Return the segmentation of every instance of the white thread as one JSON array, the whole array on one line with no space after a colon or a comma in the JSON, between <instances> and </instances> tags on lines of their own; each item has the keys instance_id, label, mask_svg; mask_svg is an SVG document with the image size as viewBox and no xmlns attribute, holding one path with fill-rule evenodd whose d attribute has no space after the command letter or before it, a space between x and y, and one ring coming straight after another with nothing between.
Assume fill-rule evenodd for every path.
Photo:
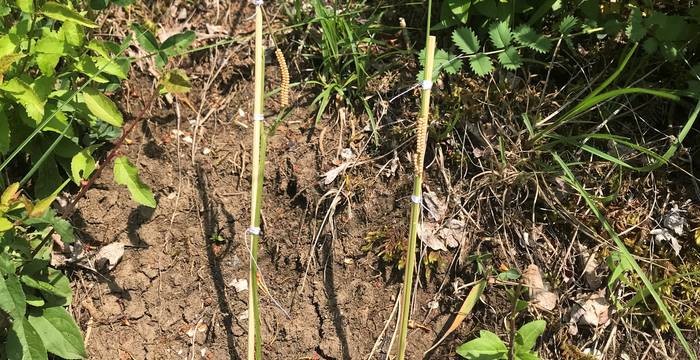
<instances>
[{"instance_id":1,"label":"white thread","mask_svg":"<svg viewBox=\"0 0 700 360\"><path fill-rule=\"evenodd\" d=\"M245 231L248 233L252 235L257 235L258 237L261 233L261 229L258 227L250 227Z\"/></svg>"},{"instance_id":2,"label":"white thread","mask_svg":"<svg viewBox=\"0 0 700 360\"><path fill-rule=\"evenodd\" d=\"M260 114L256 113L255 115L254 113L254 120L257 121L263 121L265 117L264 114Z\"/></svg>"},{"instance_id":3,"label":"white thread","mask_svg":"<svg viewBox=\"0 0 700 360\"><path fill-rule=\"evenodd\" d=\"M430 80L423 80L421 83L422 89L425 90L429 90L432 88L433 82Z\"/></svg>"},{"instance_id":4,"label":"white thread","mask_svg":"<svg viewBox=\"0 0 700 360\"><path fill-rule=\"evenodd\" d=\"M412 202L416 204L421 204L422 202L422 200L420 196L415 195L411 195L411 202Z\"/></svg>"},{"instance_id":5,"label":"white thread","mask_svg":"<svg viewBox=\"0 0 700 360\"><path fill-rule=\"evenodd\" d=\"M263 0L255 0L253 1L255 5L256 6L262 6L264 2Z\"/></svg>"}]
</instances>

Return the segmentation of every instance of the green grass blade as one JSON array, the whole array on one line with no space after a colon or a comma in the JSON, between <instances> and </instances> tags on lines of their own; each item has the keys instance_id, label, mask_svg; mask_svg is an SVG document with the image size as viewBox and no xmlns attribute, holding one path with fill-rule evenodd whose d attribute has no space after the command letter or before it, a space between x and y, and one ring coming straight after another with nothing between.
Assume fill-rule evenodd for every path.
<instances>
[{"instance_id":1,"label":"green grass blade","mask_svg":"<svg viewBox=\"0 0 700 360\"><path fill-rule=\"evenodd\" d=\"M646 289L656 302L665 319L670 325L679 341L686 352L692 360L697 360L697 357L679 328L663 300L655 289L654 286L629 251L624 243L599 209L595 202L588 193L578 181L567 164L566 164L555 151L552 155L562 169L566 177L565 179L583 198L602 226L614 241L618 248L623 261L628 262L632 268L642 281Z\"/></svg>"}]
</instances>

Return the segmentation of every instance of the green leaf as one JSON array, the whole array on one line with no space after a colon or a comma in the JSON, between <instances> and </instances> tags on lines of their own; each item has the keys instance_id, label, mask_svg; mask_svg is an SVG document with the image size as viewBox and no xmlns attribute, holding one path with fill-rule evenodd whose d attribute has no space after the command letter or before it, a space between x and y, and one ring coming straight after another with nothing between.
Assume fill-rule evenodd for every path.
<instances>
[{"instance_id":1,"label":"green leaf","mask_svg":"<svg viewBox=\"0 0 700 360\"><path fill-rule=\"evenodd\" d=\"M459 346L456 351L459 355L465 358L470 359L489 360L504 359L508 352L508 350L502 340L495 334L486 330L480 330L480 337Z\"/></svg>"},{"instance_id":2,"label":"green leaf","mask_svg":"<svg viewBox=\"0 0 700 360\"><path fill-rule=\"evenodd\" d=\"M570 33L578 24L578 19L570 15L569 15L565 17L564 17L559 24L558 28L559 32L563 35L566 35Z\"/></svg>"},{"instance_id":3,"label":"green leaf","mask_svg":"<svg viewBox=\"0 0 700 360\"><path fill-rule=\"evenodd\" d=\"M0 57L0 79L2 79L2 77L16 61L24 57L26 55L19 53L9 53L11 54L4 55Z\"/></svg>"},{"instance_id":4,"label":"green leaf","mask_svg":"<svg viewBox=\"0 0 700 360\"><path fill-rule=\"evenodd\" d=\"M650 55L655 53L658 49L659 45L658 41L653 37L649 37L643 41L643 49L644 49L646 53Z\"/></svg>"},{"instance_id":5,"label":"green leaf","mask_svg":"<svg viewBox=\"0 0 700 360\"><path fill-rule=\"evenodd\" d=\"M101 10L105 9L109 6L110 0L89 0L89 7L95 10Z\"/></svg>"},{"instance_id":6,"label":"green leaf","mask_svg":"<svg viewBox=\"0 0 700 360\"><path fill-rule=\"evenodd\" d=\"M88 178L96 168L96 164L95 159L91 156L92 149L88 148L85 148L73 156L71 163L71 173L73 181L78 185L80 185L82 180Z\"/></svg>"},{"instance_id":7,"label":"green leaf","mask_svg":"<svg viewBox=\"0 0 700 360\"><path fill-rule=\"evenodd\" d=\"M156 202L151 191L140 179L138 175L138 169L131 164L126 156L120 156L114 162L114 178L115 182L122 185L126 185L132 195L132 199L138 203L152 208L156 208Z\"/></svg>"},{"instance_id":8,"label":"green leaf","mask_svg":"<svg viewBox=\"0 0 700 360\"><path fill-rule=\"evenodd\" d=\"M86 356L83 339L80 330L71 315L62 307L50 307L30 312L28 319L41 338L48 352L66 359L82 359Z\"/></svg>"},{"instance_id":9,"label":"green leaf","mask_svg":"<svg viewBox=\"0 0 700 360\"><path fill-rule=\"evenodd\" d=\"M13 223L5 217L3 216L4 217L0 217L0 233L3 233L13 228Z\"/></svg>"},{"instance_id":10,"label":"green leaf","mask_svg":"<svg viewBox=\"0 0 700 360\"><path fill-rule=\"evenodd\" d=\"M87 27L92 28L96 28L99 26L97 24L81 15L76 11L56 2L50 1L45 3L43 7L41 8L41 12L46 16L62 22L71 21L75 23Z\"/></svg>"},{"instance_id":11,"label":"green leaf","mask_svg":"<svg viewBox=\"0 0 700 360\"><path fill-rule=\"evenodd\" d=\"M41 230L41 225L48 225L53 227L56 233L60 235L62 240L66 245L74 242L73 228L69 222L56 215L55 210L49 209L43 216L35 218L29 218L25 219L24 224L31 225ZM66 293L70 287L63 284L59 285L64 287L63 293ZM55 280L59 282L62 280L60 274ZM58 286L56 283L54 286Z\"/></svg>"},{"instance_id":12,"label":"green leaf","mask_svg":"<svg viewBox=\"0 0 700 360\"><path fill-rule=\"evenodd\" d=\"M0 154L5 154L9 151L10 147L10 141L11 137L9 123L5 111L0 106Z\"/></svg>"},{"instance_id":13,"label":"green leaf","mask_svg":"<svg viewBox=\"0 0 700 360\"><path fill-rule=\"evenodd\" d=\"M453 74L457 73L460 69L462 65L462 61L453 54L451 54L441 49L437 49L434 54L433 77L433 82L437 79L441 70L443 70L449 74ZM425 63L425 51L423 50L419 55L419 59L421 63ZM418 74L417 78L420 82L424 77L423 69Z\"/></svg>"},{"instance_id":14,"label":"green leaf","mask_svg":"<svg viewBox=\"0 0 700 360\"><path fill-rule=\"evenodd\" d=\"M16 0L16 3L22 12L29 13L33 13L34 11L34 1L32 0Z\"/></svg>"},{"instance_id":15,"label":"green leaf","mask_svg":"<svg viewBox=\"0 0 700 360\"><path fill-rule=\"evenodd\" d=\"M94 88L85 88L82 93L85 104L91 113L99 119L117 127L121 127L123 123L123 119L122 115L115 104L103 94Z\"/></svg>"},{"instance_id":16,"label":"green leaf","mask_svg":"<svg viewBox=\"0 0 700 360\"><path fill-rule=\"evenodd\" d=\"M496 23L492 24L489 29L489 36L492 42L496 48L504 48L511 44L512 38L512 33L509 25L507 21L503 21Z\"/></svg>"},{"instance_id":17,"label":"green leaf","mask_svg":"<svg viewBox=\"0 0 700 360\"><path fill-rule=\"evenodd\" d=\"M536 320L525 324L518 329L515 335L515 352L525 352L529 351L533 349L539 336L543 333L545 329L547 324L545 320Z\"/></svg>"},{"instance_id":18,"label":"green leaf","mask_svg":"<svg viewBox=\"0 0 700 360\"><path fill-rule=\"evenodd\" d=\"M475 73L476 75L480 76L484 76L491 73L494 69L491 58L486 55L482 53L480 53L475 56L471 58L469 63L471 68Z\"/></svg>"},{"instance_id":19,"label":"green leaf","mask_svg":"<svg viewBox=\"0 0 700 360\"><path fill-rule=\"evenodd\" d=\"M62 37L65 42L73 46L81 46L85 37L84 29L77 24L71 21L65 21L62 25L57 34Z\"/></svg>"},{"instance_id":20,"label":"green leaf","mask_svg":"<svg viewBox=\"0 0 700 360\"><path fill-rule=\"evenodd\" d=\"M193 42L196 38L195 32L190 30L180 33L171 36L164 41L160 47L160 48L166 55L170 56L174 56L182 54Z\"/></svg>"},{"instance_id":21,"label":"green leaf","mask_svg":"<svg viewBox=\"0 0 700 360\"><path fill-rule=\"evenodd\" d=\"M151 32L144 27L139 24L135 23L131 25L132 30L136 33L136 37L137 41L141 46L146 51L150 53L154 53L158 51L160 47L159 42Z\"/></svg>"},{"instance_id":22,"label":"green leaf","mask_svg":"<svg viewBox=\"0 0 700 360\"><path fill-rule=\"evenodd\" d=\"M18 319L23 318L26 312L26 302L25 295L18 277L13 272L12 274L8 274L6 279L4 274L0 274L0 308L14 319Z\"/></svg>"},{"instance_id":23,"label":"green leaf","mask_svg":"<svg viewBox=\"0 0 700 360\"><path fill-rule=\"evenodd\" d=\"M27 115L38 123L42 120L44 113L44 106L45 102L40 99L32 88L28 84L17 78L14 78L0 85L0 90L4 91L23 106L27 112Z\"/></svg>"},{"instance_id":24,"label":"green leaf","mask_svg":"<svg viewBox=\"0 0 700 360\"><path fill-rule=\"evenodd\" d=\"M92 59L98 69L104 73L112 75L118 78L123 80L127 79L128 75L129 63L127 59L108 59L101 57L93 57Z\"/></svg>"},{"instance_id":25,"label":"green leaf","mask_svg":"<svg viewBox=\"0 0 700 360\"><path fill-rule=\"evenodd\" d=\"M57 54L61 55L65 53L65 42L63 37L56 32L50 30L44 29L41 37L36 43L35 49L37 52L51 54Z\"/></svg>"},{"instance_id":26,"label":"green leaf","mask_svg":"<svg viewBox=\"0 0 700 360\"><path fill-rule=\"evenodd\" d=\"M499 61L503 67L509 70L515 70L519 68L523 63L517 50L513 47L509 47L506 51L499 53L498 57Z\"/></svg>"},{"instance_id":27,"label":"green leaf","mask_svg":"<svg viewBox=\"0 0 700 360\"><path fill-rule=\"evenodd\" d=\"M33 208L28 212L28 217L39 217L43 216L45 212L49 209L50 206L57 197L58 195L63 189L67 183L66 181L62 186L57 187L50 195L45 198L40 200L35 203Z\"/></svg>"},{"instance_id":28,"label":"green leaf","mask_svg":"<svg viewBox=\"0 0 700 360\"><path fill-rule=\"evenodd\" d=\"M109 80L102 75L102 72L97 66L92 58L86 55L82 55L78 61L74 63L74 67L80 72L86 75L95 82L103 84L109 83Z\"/></svg>"},{"instance_id":29,"label":"green leaf","mask_svg":"<svg viewBox=\"0 0 700 360\"><path fill-rule=\"evenodd\" d=\"M476 35L473 30L467 27L463 27L455 30L452 35L452 39L454 43L464 54L468 55L473 54L478 52L480 48L480 44L478 39Z\"/></svg>"},{"instance_id":30,"label":"green leaf","mask_svg":"<svg viewBox=\"0 0 700 360\"><path fill-rule=\"evenodd\" d=\"M39 68L44 75L49 76L54 76L56 66L57 66L61 56L60 54L38 53L36 57L36 61Z\"/></svg>"},{"instance_id":31,"label":"green leaf","mask_svg":"<svg viewBox=\"0 0 700 360\"><path fill-rule=\"evenodd\" d=\"M515 33L515 37L518 42L523 45L531 49L540 53L546 53L550 51L552 47L552 43L550 39L535 32L530 26L526 25L522 25L516 29Z\"/></svg>"},{"instance_id":32,"label":"green leaf","mask_svg":"<svg viewBox=\"0 0 700 360\"><path fill-rule=\"evenodd\" d=\"M29 293L27 294L26 303L29 305L33 307L42 307L44 306L46 302L45 301L42 297L37 295L33 293Z\"/></svg>"},{"instance_id":33,"label":"green leaf","mask_svg":"<svg viewBox=\"0 0 700 360\"><path fill-rule=\"evenodd\" d=\"M184 70L178 69L174 69L166 73L161 82L164 91L168 93L175 94L183 94L189 92L191 89L191 84L189 79L187 75Z\"/></svg>"},{"instance_id":34,"label":"green leaf","mask_svg":"<svg viewBox=\"0 0 700 360\"><path fill-rule=\"evenodd\" d=\"M7 336L6 345L6 355L8 360L48 360L48 355L41 338L33 327L26 318L23 317L14 321Z\"/></svg>"},{"instance_id":35,"label":"green leaf","mask_svg":"<svg viewBox=\"0 0 700 360\"><path fill-rule=\"evenodd\" d=\"M471 0L447 0L447 5L456 19L465 24L467 23L469 14L469 10L473 1Z\"/></svg>"},{"instance_id":36,"label":"green leaf","mask_svg":"<svg viewBox=\"0 0 700 360\"><path fill-rule=\"evenodd\" d=\"M0 205L5 206L9 206L12 201L18 196L18 193L20 185L18 181L9 185L4 189L2 194L0 197Z\"/></svg>"},{"instance_id":37,"label":"green leaf","mask_svg":"<svg viewBox=\"0 0 700 360\"><path fill-rule=\"evenodd\" d=\"M514 358L517 360L540 360L538 356L534 353L530 352L522 352L514 354Z\"/></svg>"},{"instance_id":38,"label":"green leaf","mask_svg":"<svg viewBox=\"0 0 700 360\"><path fill-rule=\"evenodd\" d=\"M647 34L647 30L644 24L641 11L638 7L633 7L631 11L630 18L630 22L625 30L626 34L632 41L637 42L641 41Z\"/></svg>"}]
</instances>

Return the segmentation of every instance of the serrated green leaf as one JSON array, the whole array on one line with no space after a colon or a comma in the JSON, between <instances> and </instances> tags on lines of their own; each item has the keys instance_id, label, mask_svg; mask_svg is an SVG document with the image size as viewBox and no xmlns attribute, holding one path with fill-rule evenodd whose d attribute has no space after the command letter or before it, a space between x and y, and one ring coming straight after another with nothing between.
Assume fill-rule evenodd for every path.
<instances>
[{"instance_id":1,"label":"serrated green leaf","mask_svg":"<svg viewBox=\"0 0 700 360\"><path fill-rule=\"evenodd\" d=\"M16 61L24 57L26 55L19 53L12 53L6 55L0 56L0 83L2 78L2 77Z\"/></svg>"},{"instance_id":2,"label":"serrated green leaf","mask_svg":"<svg viewBox=\"0 0 700 360\"><path fill-rule=\"evenodd\" d=\"M552 47L552 43L550 39L546 37L535 32L532 28L527 25L521 25L515 32L515 37L518 42L523 45L531 49L540 53L546 53L550 51Z\"/></svg>"},{"instance_id":3,"label":"serrated green leaf","mask_svg":"<svg viewBox=\"0 0 700 360\"><path fill-rule=\"evenodd\" d=\"M33 218L28 218L24 220L24 224L33 226L38 229L41 230L48 226L52 226L56 233L60 235L62 240L66 245L74 242L73 228L69 222L56 215L55 211L53 209L49 209L42 216ZM54 286L61 286L65 289L61 291L65 294L65 293L69 291L70 287L66 277L66 284L61 283L62 279L61 275L56 274ZM49 274L52 274L51 270Z\"/></svg>"},{"instance_id":4,"label":"serrated green leaf","mask_svg":"<svg viewBox=\"0 0 700 360\"><path fill-rule=\"evenodd\" d=\"M515 338L515 352L525 352L529 351L533 349L539 336L543 333L545 329L547 324L545 320L536 320L527 323L523 325L516 331Z\"/></svg>"},{"instance_id":5,"label":"serrated green leaf","mask_svg":"<svg viewBox=\"0 0 700 360\"><path fill-rule=\"evenodd\" d=\"M193 42L196 38L195 32L190 30L180 33L171 36L164 41L160 47L160 49L168 56L174 56L182 54Z\"/></svg>"},{"instance_id":6,"label":"serrated green leaf","mask_svg":"<svg viewBox=\"0 0 700 360\"><path fill-rule=\"evenodd\" d=\"M493 44L497 48L504 48L510 45L512 40L512 33L509 25L507 21L502 21L500 22L494 23L490 26L489 31L489 36Z\"/></svg>"},{"instance_id":7,"label":"serrated green leaf","mask_svg":"<svg viewBox=\"0 0 700 360\"><path fill-rule=\"evenodd\" d=\"M14 321L7 335L6 346L6 355L8 360L48 360L48 355L41 339L37 332L25 317L23 317Z\"/></svg>"},{"instance_id":8,"label":"serrated green leaf","mask_svg":"<svg viewBox=\"0 0 700 360\"><path fill-rule=\"evenodd\" d=\"M558 29L560 33L560 34L565 35L569 34L578 24L578 19L570 15L569 15L565 17L564 17L559 24Z\"/></svg>"},{"instance_id":9,"label":"serrated green leaf","mask_svg":"<svg viewBox=\"0 0 700 360\"><path fill-rule=\"evenodd\" d=\"M26 302L25 295L18 277L13 273L7 275L6 279L4 274L0 274L0 309L11 316L15 319L23 318L26 312Z\"/></svg>"},{"instance_id":10,"label":"serrated green leaf","mask_svg":"<svg viewBox=\"0 0 700 360\"><path fill-rule=\"evenodd\" d=\"M35 329L43 342L47 351L66 359L82 359L86 356L83 339L80 330L71 315L62 307L51 307L43 309L37 309L29 313L28 321Z\"/></svg>"},{"instance_id":11,"label":"serrated green leaf","mask_svg":"<svg viewBox=\"0 0 700 360\"><path fill-rule=\"evenodd\" d=\"M191 89L191 84L189 79L187 75L184 70L178 69L174 69L166 73L161 82L164 91L171 94L183 94L189 92Z\"/></svg>"},{"instance_id":12,"label":"serrated green leaf","mask_svg":"<svg viewBox=\"0 0 700 360\"><path fill-rule=\"evenodd\" d=\"M121 113L113 102L107 97L96 89L87 87L82 92L84 102L90 112L99 119L117 127L121 127L123 123L123 118Z\"/></svg>"},{"instance_id":13,"label":"serrated green leaf","mask_svg":"<svg viewBox=\"0 0 700 360\"><path fill-rule=\"evenodd\" d=\"M132 195L132 199L138 203L152 208L156 208L156 202L150 189L140 179L138 175L138 169L130 163L127 157L121 156L114 161L114 178L115 182L122 185L126 185Z\"/></svg>"},{"instance_id":14,"label":"serrated green leaf","mask_svg":"<svg viewBox=\"0 0 700 360\"><path fill-rule=\"evenodd\" d=\"M498 54L498 58L501 65L505 68L509 70L515 70L519 68L523 63L521 58L517 50L517 49L510 47L504 51Z\"/></svg>"},{"instance_id":15,"label":"serrated green leaf","mask_svg":"<svg viewBox=\"0 0 700 360\"><path fill-rule=\"evenodd\" d=\"M508 352L508 349L501 339L495 334L486 330L480 330L480 337L459 346L456 351L459 355L465 358L470 359L489 360L504 359Z\"/></svg>"},{"instance_id":16,"label":"serrated green leaf","mask_svg":"<svg viewBox=\"0 0 700 360\"><path fill-rule=\"evenodd\" d=\"M480 44L478 39L474 31L468 27L464 27L455 30L452 34L452 39L454 43L464 54L469 55L473 54L478 52L480 48Z\"/></svg>"},{"instance_id":17,"label":"serrated green leaf","mask_svg":"<svg viewBox=\"0 0 700 360\"><path fill-rule=\"evenodd\" d=\"M480 76L484 76L490 74L494 69L491 58L486 55L482 53L480 53L470 59L469 63L471 68L475 73L476 75Z\"/></svg>"},{"instance_id":18,"label":"serrated green leaf","mask_svg":"<svg viewBox=\"0 0 700 360\"><path fill-rule=\"evenodd\" d=\"M27 115L38 123L42 120L44 113L44 109L45 101L41 100L33 89L28 84L17 78L14 78L0 85L0 90L5 92L16 101L20 103L25 108Z\"/></svg>"},{"instance_id":19,"label":"serrated green leaf","mask_svg":"<svg viewBox=\"0 0 700 360\"><path fill-rule=\"evenodd\" d=\"M646 26L647 25L654 28L654 35L656 39L662 42L667 42L688 40L691 37L688 31L689 25L682 16L672 15L667 15L660 12L655 12L645 19Z\"/></svg>"},{"instance_id":20,"label":"serrated green leaf","mask_svg":"<svg viewBox=\"0 0 700 360\"><path fill-rule=\"evenodd\" d=\"M87 27L92 28L96 28L99 26L97 24L81 15L74 10L62 4L56 2L50 1L44 4L41 9L41 12L46 16L62 22L71 21L75 23Z\"/></svg>"},{"instance_id":21,"label":"serrated green leaf","mask_svg":"<svg viewBox=\"0 0 700 360\"><path fill-rule=\"evenodd\" d=\"M92 157L90 148L86 148L75 154L71 160L71 173L73 181L80 186L82 180L88 178L96 168L96 163L94 158Z\"/></svg>"}]
</instances>

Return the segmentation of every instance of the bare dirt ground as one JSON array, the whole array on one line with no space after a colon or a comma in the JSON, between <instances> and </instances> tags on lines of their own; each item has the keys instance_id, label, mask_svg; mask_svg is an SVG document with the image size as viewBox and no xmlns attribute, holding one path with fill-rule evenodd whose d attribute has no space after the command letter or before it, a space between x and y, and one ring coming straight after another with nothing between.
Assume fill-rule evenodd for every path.
<instances>
[{"instance_id":1,"label":"bare dirt ground","mask_svg":"<svg viewBox=\"0 0 700 360\"><path fill-rule=\"evenodd\" d=\"M128 246L120 263L110 272L74 271L76 301L72 309L84 331L90 359L238 359L245 355L247 324L247 290L239 288L247 278L248 254L244 233L249 220L250 162L252 125L252 57L247 39L233 45L191 55L178 63L194 80L193 92L171 102L160 100L125 150L156 195L158 206L155 210L133 205L127 190L113 184L109 170L87 195L73 220L81 240L95 249L116 241ZM306 108L308 95L301 90L294 93L295 108L268 141L263 210L264 224L259 263L264 287L261 297L264 359L365 359L374 350L375 358L384 358L396 322L395 306L403 271L366 248L368 233L381 232L385 241L400 243L407 233L408 197L412 181L408 150L398 142L375 147L371 156L364 152L367 134L356 138L366 121L343 113L333 114L317 125ZM466 291L452 288L475 280L472 266L451 266L477 250L494 252L496 260L523 268L532 261L551 274L578 272L551 259L572 255L569 242L557 243L558 239L571 237L572 228L544 229L540 226L558 222L546 216L532 216L533 223L518 222L531 216L515 206L496 213L516 229L464 233L457 253L445 257L444 264L435 268L432 278L421 275L413 315L418 325L409 333L411 359L421 358L459 307ZM244 40L252 31L252 7L244 1L205 8L176 7L153 15L165 28L190 28L215 37L218 31ZM436 359L455 358L454 347L482 329L500 330L510 309L501 290L487 291L481 306L430 358ZM568 340L560 320L565 309L539 315L550 320L542 358L565 358L557 347ZM140 74L128 83L121 106L133 115L153 90L151 77ZM540 242L524 260L500 236L519 229L539 229ZM450 199L454 189L445 188L439 165L428 170L427 188L451 206L471 197ZM348 172L327 183L324 174L343 163L346 149L360 160ZM633 357L648 347L634 342L620 347ZM506 174L492 179L493 183L504 184L517 181ZM411 113L389 115L384 122L413 117ZM268 78L275 83L277 66L268 64ZM268 100L269 115L276 114L276 99ZM593 331L584 333L587 341L600 341ZM117 14L116 18L128 23L130 15ZM509 202L531 199L517 194ZM486 189L475 197L489 195Z\"/></svg>"}]
</instances>

